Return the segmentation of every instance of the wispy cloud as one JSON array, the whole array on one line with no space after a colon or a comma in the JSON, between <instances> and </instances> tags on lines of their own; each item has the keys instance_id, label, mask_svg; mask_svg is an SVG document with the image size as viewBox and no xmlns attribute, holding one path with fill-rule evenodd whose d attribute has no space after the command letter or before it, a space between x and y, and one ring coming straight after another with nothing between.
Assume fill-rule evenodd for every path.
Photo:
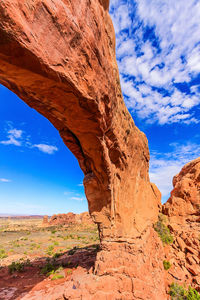
<instances>
[{"instance_id":1,"label":"wispy cloud","mask_svg":"<svg viewBox=\"0 0 200 300\"><path fill-rule=\"evenodd\" d=\"M86 198L84 197L79 196L81 197L71 197L70 200L78 201L82 201L86 200Z\"/></svg>"},{"instance_id":2,"label":"wispy cloud","mask_svg":"<svg viewBox=\"0 0 200 300\"><path fill-rule=\"evenodd\" d=\"M183 144L174 143L170 145L172 151L165 153L159 153L153 150L150 162L150 178L152 182L156 183L161 192L164 197L168 196L172 189L172 180L175 175L179 173L183 166L190 161L199 157L200 149L200 144L191 143Z\"/></svg>"},{"instance_id":3,"label":"wispy cloud","mask_svg":"<svg viewBox=\"0 0 200 300\"><path fill-rule=\"evenodd\" d=\"M36 148L42 152L48 154L54 154L58 149L56 146L43 143L36 144L32 144L30 140L31 137L25 133L26 132L20 129L12 128L7 131L7 139L2 141L0 141L0 144L5 145L12 145L20 147L31 148ZM10 128L12 126L12 122L11 124L9 123Z\"/></svg>"},{"instance_id":4,"label":"wispy cloud","mask_svg":"<svg viewBox=\"0 0 200 300\"><path fill-rule=\"evenodd\" d=\"M199 121L195 114L195 108L200 105L200 81L198 80L200 72L200 44L199 40L200 32L200 2L195 0L188 1L186 0L181 1L165 0L167 1L132 0L111 0L110 12L115 26L117 47L116 52L120 71L122 88L128 108L137 114L139 118L151 123L157 122L161 125L175 123L186 123L184 124L198 123Z\"/></svg>"},{"instance_id":5,"label":"wispy cloud","mask_svg":"<svg viewBox=\"0 0 200 300\"><path fill-rule=\"evenodd\" d=\"M0 178L0 182L7 183L12 181L12 180L4 178Z\"/></svg>"},{"instance_id":6,"label":"wispy cloud","mask_svg":"<svg viewBox=\"0 0 200 300\"><path fill-rule=\"evenodd\" d=\"M22 139L21 141L23 132L22 130L15 129L11 129L9 130L8 131L7 136L7 140L1 141L0 140L0 144L6 145L10 145L21 146L22 144Z\"/></svg>"},{"instance_id":7,"label":"wispy cloud","mask_svg":"<svg viewBox=\"0 0 200 300\"><path fill-rule=\"evenodd\" d=\"M87 201L85 196L78 193L74 191L66 191L65 190L64 195L68 197L68 200L75 201L82 201L80 202L84 201Z\"/></svg>"},{"instance_id":8,"label":"wispy cloud","mask_svg":"<svg viewBox=\"0 0 200 300\"><path fill-rule=\"evenodd\" d=\"M50 145L46 144L36 144L31 146L33 147L31 148L37 148L42 152L49 154L54 154L57 150L58 152L58 148L55 146Z\"/></svg>"}]
</instances>

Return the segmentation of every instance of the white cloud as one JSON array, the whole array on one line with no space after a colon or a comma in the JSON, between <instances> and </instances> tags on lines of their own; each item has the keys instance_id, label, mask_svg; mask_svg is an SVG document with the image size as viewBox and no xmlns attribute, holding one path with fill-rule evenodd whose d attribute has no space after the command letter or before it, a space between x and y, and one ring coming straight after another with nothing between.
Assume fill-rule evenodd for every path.
<instances>
[{"instance_id":1,"label":"white cloud","mask_svg":"<svg viewBox=\"0 0 200 300\"><path fill-rule=\"evenodd\" d=\"M57 150L58 152L58 148L55 146L44 144L36 144L31 146L34 148L37 148L42 152L49 154L54 154Z\"/></svg>"},{"instance_id":2,"label":"white cloud","mask_svg":"<svg viewBox=\"0 0 200 300\"><path fill-rule=\"evenodd\" d=\"M179 173L183 166L190 161L199 157L200 149L200 144L190 143L184 144L180 144L174 143L170 145L173 151L165 153L152 152L150 163L150 178L151 182L153 182L157 185L161 192L163 197L169 196L172 189L172 180L175 175Z\"/></svg>"},{"instance_id":3,"label":"white cloud","mask_svg":"<svg viewBox=\"0 0 200 300\"><path fill-rule=\"evenodd\" d=\"M189 84L193 78L200 73L200 45L199 41L200 31L200 2L195 0L187 1L188 0L178 1L171 0L161 1L137 0L131 1L117 0L111 0L110 10L116 32L117 56L121 79L122 88L128 108L138 114L139 118L144 119L152 123L157 122L162 125L181 122L187 124L200 122L194 116L193 109L200 105L200 92L198 88L192 86L190 91L179 90L175 84ZM145 34L152 37L150 39L144 38Z\"/></svg>"},{"instance_id":4,"label":"white cloud","mask_svg":"<svg viewBox=\"0 0 200 300\"><path fill-rule=\"evenodd\" d=\"M57 150L58 152L58 148L55 146L42 143L38 144L32 144L30 141L30 135L25 135L25 132L21 130L14 128L7 130L7 140L0 141L0 144L5 145L14 145L20 147L25 146L23 147L32 148L36 148L41 151L48 154L54 154ZM10 126L12 126L11 124Z\"/></svg>"},{"instance_id":5,"label":"white cloud","mask_svg":"<svg viewBox=\"0 0 200 300\"><path fill-rule=\"evenodd\" d=\"M9 179L4 178L0 178L0 182L7 183L12 181Z\"/></svg>"},{"instance_id":6,"label":"white cloud","mask_svg":"<svg viewBox=\"0 0 200 300\"><path fill-rule=\"evenodd\" d=\"M87 198L83 197L71 197L70 200L79 201L83 201Z\"/></svg>"},{"instance_id":7,"label":"white cloud","mask_svg":"<svg viewBox=\"0 0 200 300\"><path fill-rule=\"evenodd\" d=\"M15 129L12 129L8 130L7 139L8 137L8 139L4 141L0 141L0 144L7 145L11 145L20 146L22 145L22 141L21 140L23 132L22 130Z\"/></svg>"},{"instance_id":8,"label":"white cloud","mask_svg":"<svg viewBox=\"0 0 200 300\"><path fill-rule=\"evenodd\" d=\"M68 197L68 200L75 201L87 201L85 196L79 195L81 194L74 192L76 191L66 191L65 190L64 195Z\"/></svg>"}]
</instances>

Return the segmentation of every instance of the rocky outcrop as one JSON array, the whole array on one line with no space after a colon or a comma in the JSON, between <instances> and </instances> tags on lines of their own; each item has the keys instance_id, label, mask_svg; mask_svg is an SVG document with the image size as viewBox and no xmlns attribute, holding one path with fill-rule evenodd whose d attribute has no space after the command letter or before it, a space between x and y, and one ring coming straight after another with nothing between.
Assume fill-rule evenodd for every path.
<instances>
[{"instance_id":1,"label":"rocky outcrop","mask_svg":"<svg viewBox=\"0 0 200 300\"><path fill-rule=\"evenodd\" d=\"M183 284L191 285L200 291L200 158L198 158L185 165L180 172L180 173L173 178L173 184L174 188L171 193L171 196L167 202L163 206L163 212L168 218L169 227L174 237L174 242L170 248L170 246L165 249L165 257L171 262L172 266L167 273L167 283L171 283L173 281L177 281Z\"/></svg>"},{"instance_id":2,"label":"rocky outcrop","mask_svg":"<svg viewBox=\"0 0 200 300\"><path fill-rule=\"evenodd\" d=\"M174 188L171 193L171 196L167 202L163 207L163 212L172 218L173 217L181 219L184 218L194 218L194 220L196 215L198 220L200 213L200 158L197 158L184 166L179 174L173 178L173 186Z\"/></svg>"},{"instance_id":3,"label":"rocky outcrop","mask_svg":"<svg viewBox=\"0 0 200 300\"><path fill-rule=\"evenodd\" d=\"M109 259L113 263L111 250L116 253L114 263L115 269L119 269L115 285L110 287L114 290L122 280L120 276L126 268L125 275L130 282L129 291L130 298L124 294L123 299L165 299L162 297L158 298L155 275L162 279L162 268L154 269L151 257L158 251L162 252L158 237L149 233L152 224L156 221L160 205L159 194L149 181L149 153L147 140L145 136L135 125L124 103L120 85L118 69L115 56L115 38L113 26L108 12L109 0L30 0L26 1L16 0L5 0L0 2L0 82L14 92L31 107L35 109L49 120L58 130L65 144L77 158L80 166L84 173L84 186L90 212L99 229L102 246L107 245L97 259L96 266L104 265L104 273L98 278L99 288L103 287L110 271L106 272ZM150 297L144 292L147 282L141 279L137 282L137 275L144 272L151 287ZM129 274L127 270L129 255L131 263L136 264L137 270ZM145 237L149 239L148 243L157 245L154 251L146 246ZM164 286L161 279L159 283L159 295L164 295ZM137 240L141 240L139 251L135 249ZM138 260L137 253L147 258ZM138 296L133 296L134 290L138 290ZM100 299L106 298L104 291ZM106 255L109 250L111 255Z\"/></svg>"},{"instance_id":4,"label":"rocky outcrop","mask_svg":"<svg viewBox=\"0 0 200 300\"><path fill-rule=\"evenodd\" d=\"M44 215L46 216L43 216L42 225L44 227L48 226L49 224L48 217L49 219L48 215Z\"/></svg>"},{"instance_id":5,"label":"rocky outcrop","mask_svg":"<svg viewBox=\"0 0 200 300\"><path fill-rule=\"evenodd\" d=\"M71 212L70 212L66 214L56 214L51 217L49 221L49 224L50 226L65 225L75 224L76 222L76 214L75 214Z\"/></svg>"},{"instance_id":6,"label":"rocky outcrop","mask_svg":"<svg viewBox=\"0 0 200 300\"><path fill-rule=\"evenodd\" d=\"M80 214L75 214L71 212L70 212L66 214L56 214L51 217L48 223L49 226L54 226L61 225L65 226L78 224L85 225L90 225L94 224L94 223L88 212L84 212Z\"/></svg>"}]
</instances>

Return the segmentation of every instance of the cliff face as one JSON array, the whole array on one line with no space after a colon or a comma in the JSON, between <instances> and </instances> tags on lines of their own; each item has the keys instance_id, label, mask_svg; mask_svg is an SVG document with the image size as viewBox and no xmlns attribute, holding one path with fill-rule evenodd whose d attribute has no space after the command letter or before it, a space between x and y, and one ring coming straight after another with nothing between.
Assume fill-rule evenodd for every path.
<instances>
[{"instance_id":1,"label":"cliff face","mask_svg":"<svg viewBox=\"0 0 200 300\"><path fill-rule=\"evenodd\" d=\"M197 158L184 166L178 175L173 178L173 184L174 188L171 193L171 197L169 199L163 206L163 212L168 218L169 227L174 237L174 242L171 247L166 247L165 252L166 258L171 261L172 265L167 274L167 283L171 283L173 281L177 281L182 284L187 283L185 284L191 285L200 291L200 158Z\"/></svg>"},{"instance_id":2,"label":"cliff face","mask_svg":"<svg viewBox=\"0 0 200 300\"><path fill-rule=\"evenodd\" d=\"M162 262L159 258L162 252L162 245L151 226L156 221L160 204L159 193L155 187L150 184L148 172L149 166L149 153L147 140L145 136L135 125L123 101L115 55L115 38L113 26L108 12L109 0L5 0L0 2L0 82L15 93L30 106L46 117L58 130L64 142L76 157L85 175L84 182L85 191L89 207L89 211L99 228L102 248L98 255L94 275L86 278L88 295L93 295L95 300L115 296L121 299L165 299L165 294L162 267ZM90 280L94 280L98 284L96 292L92 291L88 288ZM83 293L86 288L80 287L78 292ZM75 292L72 287L72 299ZM109 281L109 286L104 284ZM130 261L132 266L130 271Z\"/></svg>"}]
</instances>

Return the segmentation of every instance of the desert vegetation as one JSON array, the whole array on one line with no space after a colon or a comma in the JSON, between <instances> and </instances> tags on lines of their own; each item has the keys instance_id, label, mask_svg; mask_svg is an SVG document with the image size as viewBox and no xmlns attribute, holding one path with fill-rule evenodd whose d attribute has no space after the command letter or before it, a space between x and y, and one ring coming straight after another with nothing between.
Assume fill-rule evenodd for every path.
<instances>
[{"instance_id":1,"label":"desert vegetation","mask_svg":"<svg viewBox=\"0 0 200 300\"><path fill-rule=\"evenodd\" d=\"M177 284L178 283L172 283L170 286L170 290L169 294L170 294L172 300L200 300L200 296L198 292L194 289L190 287L187 289L182 286Z\"/></svg>"},{"instance_id":2,"label":"desert vegetation","mask_svg":"<svg viewBox=\"0 0 200 300\"><path fill-rule=\"evenodd\" d=\"M0 295L0 299L15 299L23 290L28 290L39 282L57 282L68 278L73 274L73 270L77 269L81 265L85 265L89 268L93 266L96 254L99 248L99 239L97 229L95 225L69 225L65 226L61 225L56 226L42 227L42 219L16 219L0 218ZM5 293L11 289L16 289L18 293L9 298Z\"/></svg>"},{"instance_id":3,"label":"desert vegetation","mask_svg":"<svg viewBox=\"0 0 200 300\"><path fill-rule=\"evenodd\" d=\"M159 214L158 219L158 221L154 224L154 228L155 230L158 234L164 245L165 244L171 244L173 241L173 236L171 234L169 229L166 224L166 216L162 215L164 214Z\"/></svg>"}]
</instances>

